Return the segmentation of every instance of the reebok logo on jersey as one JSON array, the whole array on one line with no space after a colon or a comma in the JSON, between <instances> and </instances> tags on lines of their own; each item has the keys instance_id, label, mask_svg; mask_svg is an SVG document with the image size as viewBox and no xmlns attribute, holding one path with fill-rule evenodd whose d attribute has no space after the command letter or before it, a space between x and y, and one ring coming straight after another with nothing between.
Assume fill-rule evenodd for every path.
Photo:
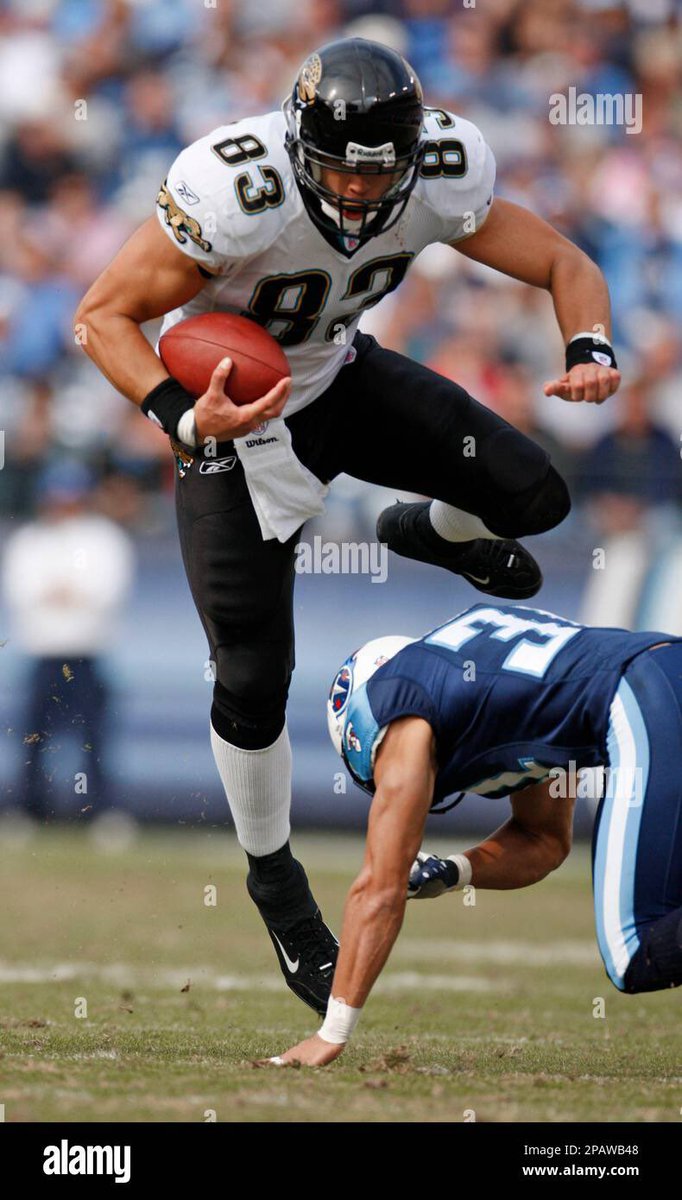
<instances>
[{"instance_id":1,"label":"reebok logo on jersey","mask_svg":"<svg viewBox=\"0 0 682 1200\"><path fill-rule=\"evenodd\" d=\"M182 210L170 191L165 180L157 196L157 205L164 211L165 222L171 230L176 240L181 244L186 244L188 238L205 253L210 253L213 247L211 242L203 238L201 225L199 221Z\"/></svg>"},{"instance_id":2,"label":"reebok logo on jersey","mask_svg":"<svg viewBox=\"0 0 682 1200\"><path fill-rule=\"evenodd\" d=\"M213 474L221 472L229 471L234 467L236 460L236 456L204 460L202 461L199 469L200 473L209 474Z\"/></svg>"},{"instance_id":3,"label":"reebok logo on jersey","mask_svg":"<svg viewBox=\"0 0 682 1200\"><path fill-rule=\"evenodd\" d=\"M191 205L196 204L200 202L200 197L196 195L185 181L181 180L176 186L176 191L186 204Z\"/></svg>"}]
</instances>

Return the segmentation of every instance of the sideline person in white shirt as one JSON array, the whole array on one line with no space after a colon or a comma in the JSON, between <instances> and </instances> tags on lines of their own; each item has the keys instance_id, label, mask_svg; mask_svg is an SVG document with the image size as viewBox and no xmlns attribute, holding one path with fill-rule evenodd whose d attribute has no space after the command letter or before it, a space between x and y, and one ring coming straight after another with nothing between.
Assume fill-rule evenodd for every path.
<instances>
[{"instance_id":1,"label":"sideline person in white shirt","mask_svg":"<svg viewBox=\"0 0 682 1200\"><path fill-rule=\"evenodd\" d=\"M116 618L128 595L133 571L133 554L128 536L112 520L89 509L93 481L90 471L79 462L56 462L47 467L38 484L39 515L8 538L2 568L3 595L10 611L13 637L32 661L27 690L23 737L25 750L17 800L27 813L43 820L54 808L53 778L58 761L55 733L65 729L75 733L81 748L79 771L74 782L74 801L83 812L93 816L111 804L103 761L107 737L108 685L99 660L110 645Z\"/></svg>"}]
</instances>

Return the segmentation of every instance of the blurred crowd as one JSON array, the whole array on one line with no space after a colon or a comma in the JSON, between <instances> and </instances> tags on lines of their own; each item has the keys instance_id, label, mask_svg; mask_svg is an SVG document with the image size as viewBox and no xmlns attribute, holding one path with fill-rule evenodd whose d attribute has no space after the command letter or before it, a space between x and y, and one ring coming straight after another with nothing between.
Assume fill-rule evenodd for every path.
<instances>
[{"instance_id":1,"label":"blurred crowd","mask_svg":"<svg viewBox=\"0 0 682 1200\"><path fill-rule=\"evenodd\" d=\"M35 510L41 470L56 457L82 460L94 474L93 507L139 533L164 522L174 469L166 438L108 385L75 343L71 322L77 301L131 231L153 211L157 189L179 149L219 124L280 106L309 50L340 35L358 34L389 43L405 53L421 77L428 102L467 116L479 125L498 159L498 194L531 207L590 253L605 270L613 295L616 352L626 380L620 396L598 409L543 398L542 383L563 371L562 345L548 296L469 262L444 246L425 251L405 284L364 320L382 340L457 380L483 402L546 443L579 499L586 498L608 530L663 508L672 522L679 520L682 357L682 20L675 0L313 0L0 0L0 427L5 433L5 462L0 474L0 517L27 517ZM630 135L623 126L553 125L548 118L551 95L571 87L582 93L641 93L644 130Z\"/></svg>"}]
</instances>

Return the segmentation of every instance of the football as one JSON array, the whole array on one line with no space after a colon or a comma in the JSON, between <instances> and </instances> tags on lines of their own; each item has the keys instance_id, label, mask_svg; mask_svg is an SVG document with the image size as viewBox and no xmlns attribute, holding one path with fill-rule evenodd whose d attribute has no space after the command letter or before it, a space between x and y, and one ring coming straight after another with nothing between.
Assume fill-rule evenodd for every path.
<instances>
[{"instance_id":1,"label":"football","mask_svg":"<svg viewBox=\"0 0 682 1200\"><path fill-rule=\"evenodd\" d=\"M225 312L214 312L190 317L176 324L161 337L159 344L160 357L169 372L192 396L199 397L207 390L212 373L224 357L229 357L233 364L225 389L231 400L238 405L248 404L261 398L275 386L279 380L291 374L287 358L276 340L262 327L248 318Z\"/></svg>"}]
</instances>

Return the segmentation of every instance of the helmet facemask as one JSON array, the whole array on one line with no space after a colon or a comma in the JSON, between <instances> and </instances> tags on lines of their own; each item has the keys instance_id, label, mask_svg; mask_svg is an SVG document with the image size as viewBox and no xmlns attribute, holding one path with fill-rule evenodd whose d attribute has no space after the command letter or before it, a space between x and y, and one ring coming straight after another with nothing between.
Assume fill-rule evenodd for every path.
<instances>
[{"instance_id":1,"label":"helmet facemask","mask_svg":"<svg viewBox=\"0 0 682 1200\"><path fill-rule=\"evenodd\" d=\"M425 146L419 141L408 151L397 152L393 140L387 140L380 145L368 146L348 138L345 154L336 154L325 151L312 144L300 131L300 114L295 111L290 97L283 104L288 127L286 143L295 177L305 197L312 197L317 202L309 210L312 219L325 230L353 239L359 244L393 227L400 218L418 178ZM389 186L378 198L366 199L343 195L325 184L322 177L325 169L341 174L379 176L390 180ZM356 218L348 216L349 210L358 213Z\"/></svg>"},{"instance_id":2,"label":"helmet facemask","mask_svg":"<svg viewBox=\"0 0 682 1200\"><path fill-rule=\"evenodd\" d=\"M414 71L399 54L380 44L357 38L336 41L311 54L302 66L292 93L282 105L287 127L285 143L307 213L328 239L345 239L345 251L352 251L370 238L393 227L399 221L419 175L424 154L422 90ZM324 181L324 169L340 174L386 176L387 186L382 194L372 199L344 196Z\"/></svg>"}]
</instances>

